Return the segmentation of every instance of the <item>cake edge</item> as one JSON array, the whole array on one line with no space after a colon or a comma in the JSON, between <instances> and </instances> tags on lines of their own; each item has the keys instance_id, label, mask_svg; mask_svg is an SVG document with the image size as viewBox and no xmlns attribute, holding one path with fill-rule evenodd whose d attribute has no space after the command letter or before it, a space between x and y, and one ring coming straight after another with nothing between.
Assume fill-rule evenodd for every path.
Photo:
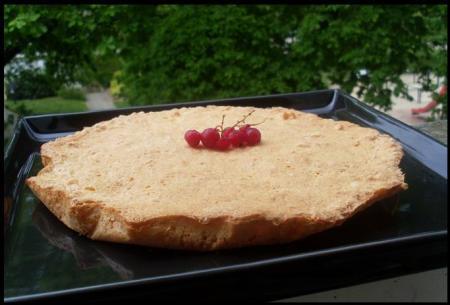
<instances>
[{"instance_id":1,"label":"cake edge","mask_svg":"<svg viewBox=\"0 0 450 305\"><path fill-rule=\"evenodd\" d=\"M71 198L64 192L51 187L43 188L32 178L28 178L26 183L32 191L56 217L71 229L93 240L97 240L162 248L202 251L237 248L250 246L280 244L296 241L311 235L340 225L357 213L367 208L376 202L392 196L406 188L406 184L401 182L388 189L382 189L376 192L355 208L333 218L326 219L316 218L298 215L281 220L277 219L271 219L261 213L238 218L224 216L201 219L184 215L168 215L135 222L127 220L116 209L104 206L101 202L91 201L79 202L75 199Z\"/></svg>"}]
</instances>

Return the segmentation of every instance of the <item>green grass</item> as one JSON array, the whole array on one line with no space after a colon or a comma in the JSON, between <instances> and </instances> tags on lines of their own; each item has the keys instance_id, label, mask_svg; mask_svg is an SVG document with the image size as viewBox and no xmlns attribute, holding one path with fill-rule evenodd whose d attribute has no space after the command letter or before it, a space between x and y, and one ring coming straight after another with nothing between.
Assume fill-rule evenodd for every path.
<instances>
[{"instance_id":1,"label":"green grass","mask_svg":"<svg viewBox=\"0 0 450 305\"><path fill-rule=\"evenodd\" d=\"M6 107L10 110L19 114L26 115L48 114L55 113L77 112L88 111L85 101L65 99L58 97L49 97L45 98L32 100L6 101Z\"/></svg>"},{"instance_id":2,"label":"green grass","mask_svg":"<svg viewBox=\"0 0 450 305\"><path fill-rule=\"evenodd\" d=\"M114 103L117 108L125 108L133 106L128 102L124 100L118 100L120 101L115 101Z\"/></svg>"}]
</instances>

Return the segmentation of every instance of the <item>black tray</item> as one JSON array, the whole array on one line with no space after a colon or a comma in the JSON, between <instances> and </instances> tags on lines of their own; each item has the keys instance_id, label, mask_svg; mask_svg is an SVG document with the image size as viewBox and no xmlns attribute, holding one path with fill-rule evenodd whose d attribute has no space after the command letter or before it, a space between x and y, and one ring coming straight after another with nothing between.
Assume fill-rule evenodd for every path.
<instances>
[{"instance_id":1,"label":"black tray","mask_svg":"<svg viewBox=\"0 0 450 305\"><path fill-rule=\"evenodd\" d=\"M180 299L184 301L273 300L326 290L446 266L447 246L447 147L427 135L373 109L338 90L324 90L312 92L153 106L95 112L27 117L19 121L11 144L5 156L4 181L5 198L4 293L6 302L26 302L65 303L107 302L111 300L143 300L147 301ZM318 114L322 117L348 121L375 128L396 138L403 145L405 156L400 164L410 188L398 195L378 203L358 214L341 226L291 244L201 253L155 249L93 241L78 235L65 227L36 199L23 182L26 177L35 174L41 167L39 149L42 143L71 133L98 122L136 111L155 111L177 107L208 104L227 105L250 105L260 107L283 106Z\"/></svg>"}]
</instances>

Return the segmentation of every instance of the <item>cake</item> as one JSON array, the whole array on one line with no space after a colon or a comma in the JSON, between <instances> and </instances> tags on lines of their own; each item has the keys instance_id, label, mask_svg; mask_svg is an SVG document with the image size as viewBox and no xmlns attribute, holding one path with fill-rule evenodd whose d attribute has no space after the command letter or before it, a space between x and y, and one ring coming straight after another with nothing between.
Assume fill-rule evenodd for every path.
<instances>
[{"instance_id":1,"label":"cake","mask_svg":"<svg viewBox=\"0 0 450 305\"><path fill-rule=\"evenodd\" d=\"M155 247L203 251L292 242L338 225L372 204L407 188L399 163L403 155L402 147L390 136L349 122L321 118L316 115L281 107L265 108L221 106L190 107L154 112L138 112L99 123L68 136L43 144L41 148L41 157L44 168L34 177L27 179L26 183L43 204L68 227L91 239ZM217 126L224 114L226 126L230 126L244 115L253 111L251 121L256 122L265 121L257 127L262 133L261 144L254 146L231 149L226 152L188 146L182 137L185 131L191 129L201 130Z\"/></svg>"}]
</instances>

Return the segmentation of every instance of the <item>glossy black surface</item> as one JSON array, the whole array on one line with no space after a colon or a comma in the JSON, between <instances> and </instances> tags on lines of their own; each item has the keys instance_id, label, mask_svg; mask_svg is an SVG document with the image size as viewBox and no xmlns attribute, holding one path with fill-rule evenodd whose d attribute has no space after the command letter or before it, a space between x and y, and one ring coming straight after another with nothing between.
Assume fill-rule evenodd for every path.
<instances>
[{"instance_id":1,"label":"glossy black surface","mask_svg":"<svg viewBox=\"0 0 450 305\"><path fill-rule=\"evenodd\" d=\"M292 244L202 253L156 249L94 241L80 236L63 225L43 206L23 183L25 177L36 174L42 167L38 153L41 143L115 116L132 112L136 109L25 118L18 127L13 143L7 154L5 164L5 204L9 209L5 219L5 253L4 293L6 302L44 300L48 302L76 302L86 300L106 301L114 299L144 298L148 300L192 299L197 301L200 292L204 301L245 299L254 300L271 300L329 289L447 265L447 147L420 132L363 105L338 91L327 90L318 92L195 103L189 105L207 104L252 105L263 107L279 105L316 113L323 117L351 121L361 125L373 127L392 135L403 144L405 155L401 163L409 187L407 191L376 204L352 218L341 226ZM151 111L186 106L186 104L144 107L136 110Z\"/></svg>"}]
</instances>

